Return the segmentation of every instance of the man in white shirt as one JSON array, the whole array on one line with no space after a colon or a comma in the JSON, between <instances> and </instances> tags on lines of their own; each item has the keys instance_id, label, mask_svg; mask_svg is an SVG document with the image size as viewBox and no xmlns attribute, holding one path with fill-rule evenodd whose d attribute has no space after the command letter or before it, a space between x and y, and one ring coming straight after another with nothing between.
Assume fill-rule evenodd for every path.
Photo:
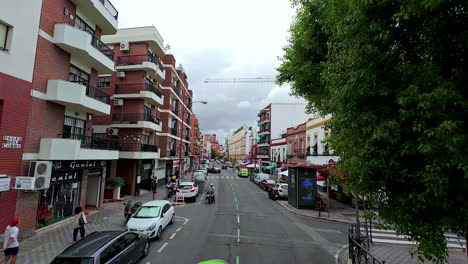
<instances>
[{"instance_id":1,"label":"man in white shirt","mask_svg":"<svg viewBox=\"0 0 468 264\"><path fill-rule=\"evenodd\" d=\"M0 248L0 252L4 252L5 256L5 257L0 263L1 264L7 264L11 257L11 261L10 264L15 264L16 262L16 257L18 253L19 249L19 244L17 239L19 231L17 225L19 221L18 217L14 219L12 219L9 226L5 229L4 238L3 248L1 250Z\"/></svg>"}]
</instances>

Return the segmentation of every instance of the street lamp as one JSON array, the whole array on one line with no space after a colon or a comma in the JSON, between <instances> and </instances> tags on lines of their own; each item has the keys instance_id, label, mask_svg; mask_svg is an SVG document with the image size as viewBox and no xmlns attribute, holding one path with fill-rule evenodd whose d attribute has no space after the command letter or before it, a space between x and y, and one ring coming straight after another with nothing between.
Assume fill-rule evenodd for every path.
<instances>
[{"instance_id":1,"label":"street lamp","mask_svg":"<svg viewBox=\"0 0 468 264\"><path fill-rule=\"evenodd\" d=\"M179 167L178 171L179 173L179 177L182 178L182 157L183 139L183 120L184 122L183 118L185 118L186 110L187 107L184 107L183 110L181 126L180 137L179 157ZM205 104L205 105L209 102L205 101L193 101L192 104L197 103ZM190 127L190 124L189 125Z\"/></svg>"}]
</instances>

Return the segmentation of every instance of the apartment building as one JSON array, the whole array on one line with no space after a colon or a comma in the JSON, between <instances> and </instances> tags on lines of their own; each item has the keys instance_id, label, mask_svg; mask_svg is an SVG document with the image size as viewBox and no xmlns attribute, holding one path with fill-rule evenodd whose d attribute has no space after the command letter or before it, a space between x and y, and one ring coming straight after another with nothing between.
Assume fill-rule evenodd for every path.
<instances>
[{"instance_id":1,"label":"apartment building","mask_svg":"<svg viewBox=\"0 0 468 264\"><path fill-rule=\"evenodd\" d=\"M197 169L200 163L202 148L202 144L203 136L200 130L199 120L198 119L196 115L192 115L191 124L191 135L190 152L191 156L190 167L193 171L193 169Z\"/></svg>"},{"instance_id":2,"label":"apartment building","mask_svg":"<svg viewBox=\"0 0 468 264\"><path fill-rule=\"evenodd\" d=\"M339 160L339 156L333 155L333 150L328 147L328 142L324 141L331 135L331 129L326 128L326 124L332 119L331 115L326 115L328 116L311 118L306 122L307 154L307 163L318 165L323 165L336 162Z\"/></svg>"},{"instance_id":3,"label":"apartment building","mask_svg":"<svg viewBox=\"0 0 468 264\"><path fill-rule=\"evenodd\" d=\"M287 129L287 162L289 165L306 164L306 122L301 124Z\"/></svg>"},{"instance_id":4,"label":"apartment building","mask_svg":"<svg viewBox=\"0 0 468 264\"><path fill-rule=\"evenodd\" d=\"M237 161L244 161L248 159L251 151L251 143L250 139L253 132L251 128L244 127L234 133L229 139L229 161L234 163Z\"/></svg>"},{"instance_id":5,"label":"apartment building","mask_svg":"<svg viewBox=\"0 0 468 264\"><path fill-rule=\"evenodd\" d=\"M257 144L258 149L257 153L260 153L257 159L261 159L261 163L265 165L270 163L270 158L271 152L270 147L272 140L283 138L283 136L286 132L286 128L291 127L303 122L309 118L309 116L306 112L306 105L297 103L271 103L260 111L258 115L258 133L259 137Z\"/></svg>"},{"instance_id":6,"label":"apartment building","mask_svg":"<svg viewBox=\"0 0 468 264\"><path fill-rule=\"evenodd\" d=\"M13 215L22 219L22 236L29 236L33 230L68 218L73 215L73 209L78 205L83 206L100 207L103 201L106 176L110 173L111 162L117 160L119 156L118 145L115 141L94 137L92 128L95 116L109 116L111 112L110 95L98 87L98 75L109 74L114 70L114 52L100 40L102 34L114 34L117 29L118 12L108 0L64 1L44 0L35 2L19 0L2 6L0 13L1 28L8 30L7 42L0 52L1 72L32 83L29 85L2 75L2 82L19 82L11 87L1 87L0 94L9 96L0 105L2 119L0 126L0 132L5 143L0 155L9 156L9 165L0 162L0 171L11 178L12 195L8 198L11 204L12 197L16 196L16 205L2 206L2 210L9 210L5 216L10 219ZM19 96L23 97L12 109L10 104ZM5 128L3 122L14 121ZM16 149L17 153L10 153L9 147ZM14 71L20 71L21 75L15 76ZM19 114L23 117L11 120ZM20 152L21 161L17 161Z\"/></svg>"}]
</instances>

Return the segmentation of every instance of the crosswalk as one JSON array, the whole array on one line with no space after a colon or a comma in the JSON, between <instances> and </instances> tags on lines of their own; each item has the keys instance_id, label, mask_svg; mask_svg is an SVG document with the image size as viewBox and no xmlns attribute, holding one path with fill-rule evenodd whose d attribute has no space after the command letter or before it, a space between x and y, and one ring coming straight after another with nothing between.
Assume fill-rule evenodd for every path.
<instances>
[{"instance_id":1,"label":"crosswalk","mask_svg":"<svg viewBox=\"0 0 468 264\"><path fill-rule=\"evenodd\" d=\"M390 230L376 229L372 228L372 242L375 243L391 244L398 245L415 245L418 243L411 241L406 237L402 235L397 235L394 230ZM466 240L461 237L455 234L451 234L447 233L445 235L447 242L447 247L450 249L459 249L466 250L467 245ZM364 228L361 228L362 232L365 232Z\"/></svg>"},{"instance_id":2,"label":"crosswalk","mask_svg":"<svg viewBox=\"0 0 468 264\"><path fill-rule=\"evenodd\" d=\"M230 179L245 179L247 178L243 178L235 176L229 176L217 175L215 176L207 176L207 179L227 179L225 180Z\"/></svg>"}]
</instances>

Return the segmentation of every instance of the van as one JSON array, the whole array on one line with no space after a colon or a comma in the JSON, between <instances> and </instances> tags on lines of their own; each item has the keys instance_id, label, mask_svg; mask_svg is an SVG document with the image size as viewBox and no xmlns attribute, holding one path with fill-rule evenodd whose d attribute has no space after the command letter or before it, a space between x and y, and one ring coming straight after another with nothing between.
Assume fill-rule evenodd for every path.
<instances>
[{"instance_id":1,"label":"van","mask_svg":"<svg viewBox=\"0 0 468 264\"><path fill-rule=\"evenodd\" d=\"M240 168L242 169L239 169L238 176L243 177L248 177L249 175L248 169L244 168Z\"/></svg>"},{"instance_id":2,"label":"van","mask_svg":"<svg viewBox=\"0 0 468 264\"><path fill-rule=\"evenodd\" d=\"M261 173L257 173L254 179L254 183L258 185L261 180L267 180L271 177L270 176L269 174Z\"/></svg>"}]
</instances>

